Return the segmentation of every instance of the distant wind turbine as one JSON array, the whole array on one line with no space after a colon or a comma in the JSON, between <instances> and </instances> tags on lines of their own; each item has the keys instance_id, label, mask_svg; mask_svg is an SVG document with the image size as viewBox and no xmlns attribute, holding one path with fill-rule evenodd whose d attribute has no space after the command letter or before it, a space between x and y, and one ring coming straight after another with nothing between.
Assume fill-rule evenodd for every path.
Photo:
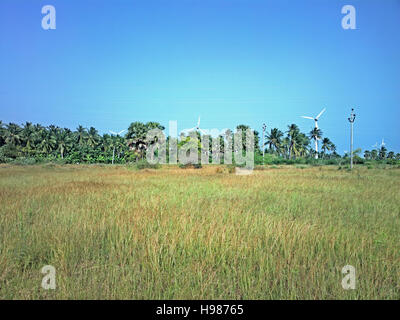
<instances>
[{"instance_id":1,"label":"distant wind turbine","mask_svg":"<svg viewBox=\"0 0 400 320\"><path fill-rule=\"evenodd\" d=\"M326 108L324 108L316 117L304 116L302 116L302 118L314 120L315 124L315 128L318 129L319 129L318 125L318 121L321 115L325 112ZM316 152L315 157L317 160L318 156L318 140L320 139L315 139L315 152Z\"/></svg>"},{"instance_id":2,"label":"distant wind turbine","mask_svg":"<svg viewBox=\"0 0 400 320\"><path fill-rule=\"evenodd\" d=\"M200 129L200 117L199 115L197 125L194 127L189 129L185 129L180 132L182 132L187 133L193 131L199 131L203 134L207 134L204 130Z\"/></svg>"}]
</instances>

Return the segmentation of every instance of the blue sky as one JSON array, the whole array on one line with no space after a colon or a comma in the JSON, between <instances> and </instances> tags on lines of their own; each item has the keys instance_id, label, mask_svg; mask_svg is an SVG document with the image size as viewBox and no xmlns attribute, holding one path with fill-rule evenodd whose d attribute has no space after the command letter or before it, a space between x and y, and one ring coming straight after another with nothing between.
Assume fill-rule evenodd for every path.
<instances>
[{"instance_id":1,"label":"blue sky","mask_svg":"<svg viewBox=\"0 0 400 320\"><path fill-rule=\"evenodd\" d=\"M339 153L349 149L349 124L347 120L352 106L356 108L355 147L367 149L384 138L389 149L400 153L400 0L337 1L333 0L276 1L242 0L80 0L0 0L0 119L4 122L54 124L72 129L79 125L94 126L101 132L122 130L134 121L157 121L168 127L168 120L178 120L178 129L194 127L200 114L203 128L233 128L238 124L247 124L260 132L262 123L285 130L289 123L297 123L302 131L309 132L314 124L300 115L317 115L323 107L328 109L318 122L324 134L337 144ZM41 7L48 4L56 7L57 29L45 31L41 27ZM357 30L344 30L341 26L341 7L351 3L356 9Z\"/></svg>"}]
</instances>

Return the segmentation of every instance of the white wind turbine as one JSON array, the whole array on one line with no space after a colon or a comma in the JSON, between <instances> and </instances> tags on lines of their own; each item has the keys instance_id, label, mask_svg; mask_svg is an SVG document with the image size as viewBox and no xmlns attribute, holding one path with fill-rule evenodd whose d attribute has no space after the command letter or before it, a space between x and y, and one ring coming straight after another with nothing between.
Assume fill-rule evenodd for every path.
<instances>
[{"instance_id":1,"label":"white wind turbine","mask_svg":"<svg viewBox=\"0 0 400 320\"><path fill-rule=\"evenodd\" d=\"M380 147L385 146L385 143L383 137L380 145ZM378 149L378 142L377 142L371 147Z\"/></svg>"},{"instance_id":2,"label":"white wind turbine","mask_svg":"<svg viewBox=\"0 0 400 320\"><path fill-rule=\"evenodd\" d=\"M194 127L189 129L185 129L180 132L188 133L192 131L199 131L203 134L207 134L208 133L201 129L200 128L200 117L199 115L197 125Z\"/></svg>"},{"instance_id":3,"label":"white wind turbine","mask_svg":"<svg viewBox=\"0 0 400 320\"><path fill-rule=\"evenodd\" d=\"M109 130L111 131L109 131L112 135L119 136L124 132L127 130L125 129L117 133L113 131ZM113 153L112 164L114 164L115 152L115 145L114 143L113 149Z\"/></svg>"},{"instance_id":4,"label":"white wind turbine","mask_svg":"<svg viewBox=\"0 0 400 320\"><path fill-rule=\"evenodd\" d=\"M316 117L302 116L304 118L314 120L315 124L315 128L318 129L319 129L318 125L318 121L321 115L325 112L326 108L324 108ZM318 140L320 139L315 139L315 149L316 155L315 153L315 158L318 159Z\"/></svg>"}]
</instances>

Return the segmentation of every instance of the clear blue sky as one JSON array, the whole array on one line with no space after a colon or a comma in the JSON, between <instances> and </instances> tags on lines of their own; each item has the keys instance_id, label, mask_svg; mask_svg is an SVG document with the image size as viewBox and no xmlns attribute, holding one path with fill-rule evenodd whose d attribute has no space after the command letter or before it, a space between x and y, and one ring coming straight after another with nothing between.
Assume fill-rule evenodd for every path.
<instances>
[{"instance_id":1,"label":"clear blue sky","mask_svg":"<svg viewBox=\"0 0 400 320\"><path fill-rule=\"evenodd\" d=\"M302 131L309 132L313 126L313 121L300 118L301 115L316 115L324 107L328 108L319 123L324 134L337 144L339 153L349 149L349 125L347 119L351 107L356 107L355 146L367 149L384 138L388 149L400 151L400 0L337 1L333 0L276 1L242 0L79 0L0 0L0 119L4 122L53 124L74 129L80 124L95 127L101 132L122 130L134 121L157 121L168 127L168 120L178 120L178 129L193 127L201 114L203 129L233 127L242 122L261 132L262 123L285 130L289 123L297 123ZM54 5L57 11L57 29L46 31L41 28L41 7L48 4ZM344 30L341 26L341 7L346 4L355 5L357 30Z\"/></svg>"}]
</instances>

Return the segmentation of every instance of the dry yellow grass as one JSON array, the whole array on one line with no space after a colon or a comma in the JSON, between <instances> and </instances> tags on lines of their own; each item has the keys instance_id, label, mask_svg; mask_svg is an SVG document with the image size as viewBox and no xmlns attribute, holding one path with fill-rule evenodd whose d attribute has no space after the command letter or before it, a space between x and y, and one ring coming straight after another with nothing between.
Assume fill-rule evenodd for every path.
<instances>
[{"instance_id":1,"label":"dry yellow grass","mask_svg":"<svg viewBox=\"0 0 400 320\"><path fill-rule=\"evenodd\" d=\"M400 170L358 169L352 172L340 171L335 167L326 167L301 169L290 167L257 171L248 176L237 176L220 167L211 166L200 169L183 169L167 166L159 170L147 169L137 171L121 166L32 166L28 167L0 166L0 298L23 299L193 299L300 299L400 299L400 293L400 210ZM56 269L57 289L47 291L41 288L41 267L52 264ZM343 290L341 268L349 264L356 268L356 290Z\"/></svg>"}]
</instances>

